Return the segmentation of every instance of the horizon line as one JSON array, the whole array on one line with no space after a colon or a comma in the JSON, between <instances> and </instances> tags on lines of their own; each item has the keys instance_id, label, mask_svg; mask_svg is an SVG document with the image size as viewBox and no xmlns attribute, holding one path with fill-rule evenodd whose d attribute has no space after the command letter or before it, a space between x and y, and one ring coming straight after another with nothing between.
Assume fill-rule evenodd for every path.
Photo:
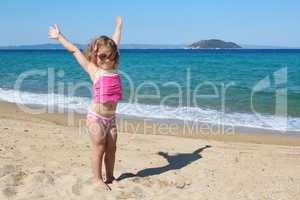
<instances>
[{"instance_id":1,"label":"horizon line","mask_svg":"<svg viewBox=\"0 0 300 200\"><path fill-rule=\"evenodd\" d=\"M251 50L251 46L253 47L264 48L262 47L269 48L280 48L295 49L299 49L300 47L300 46L285 46L279 45L281 46L273 45L265 45L249 44L245 44L235 43L241 46L243 47L241 48L245 48L249 47ZM166 44L148 43L123 43L125 44L120 44L120 46L129 45L136 45L155 46L179 46L186 47L191 44L187 44L181 43L175 44ZM60 44L56 43L52 42L54 43L49 42L51 43L43 43L27 44L23 44L5 45L0 45L0 48L19 47L26 46L30 46L49 45L56 45L61 46ZM89 43L83 44L85 43L76 43L76 42L73 44L78 45L86 45Z\"/></svg>"}]
</instances>

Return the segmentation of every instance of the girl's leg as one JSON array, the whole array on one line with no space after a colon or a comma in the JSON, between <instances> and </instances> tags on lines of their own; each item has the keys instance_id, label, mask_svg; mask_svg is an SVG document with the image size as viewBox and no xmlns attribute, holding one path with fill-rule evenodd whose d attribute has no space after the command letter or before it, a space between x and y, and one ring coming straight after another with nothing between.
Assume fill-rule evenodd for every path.
<instances>
[{"instance_id":1,"label":"girl's leg","mask_svg":"<svg viewBox=\"0 0 300 200\"><path fill-rule=\"evenodd\" d=\"M93 175L94 182L102 187L106 190L110 190L109 186L108 186L103 182L102 173L102 164L103 156L105 151L106 137L106 133L102 126L99 124L97 120L88 118L87 121L87 126L90 133L90 135L92 143L92 156L91 163Z\"/></svg>"},{"instance_id":2,"label":"girl's leg","mask_svg":"<svg viewBox=\"0 0 300 200\"><path fill-rule=\"evenodd\" d=\"M115 127L111 128L109 133L106 138L106 144L105 157L104 161L105 159L106 177L106 183L113 183L113 182L115 179L113 174L114 170L115 160L116 149L117 135L117 129L118 128Z\"/></svg>"}]
</instances>

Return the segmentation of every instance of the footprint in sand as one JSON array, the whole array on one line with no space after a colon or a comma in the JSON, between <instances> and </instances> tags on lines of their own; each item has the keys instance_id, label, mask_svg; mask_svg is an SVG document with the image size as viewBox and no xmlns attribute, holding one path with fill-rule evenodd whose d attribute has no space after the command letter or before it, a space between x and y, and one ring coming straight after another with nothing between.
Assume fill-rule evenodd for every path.
<instances>
[{"instance_id":1,"label":"footprint in sand","mask_svg":"<svg viewBox=\"0 0 300 200\"><path fill-rule=\"evenodd\" d=\"M16 195L17 193L14 187L7 187L2 190L2 194L8 199L9 199Z\"/></svg>"},{"instance_id":2,"label":"footprint in sand","mask_svg":"<svg viewBox=\"0 0 300 200\"><path fill-rule=\"evenodd\" d=\"M106 194L104 189L92 183L91 179L89 178L84 181L84 180L78 178L76 181L77 182L73 185L72 186L72 192L75 196L79 196L83 199L95 199L93 198L101 199L105 199L105 196Z\"/></svg>"},{"instance_id":3,"label":"footprint in sand","mask_svg":"<svg viewBox=\"0 0 300 200\"><path fill-rule=\"evenodd\" d=\"M9 174L15 171L16 169L17 168L13 165L6 165L2 168L0 168L0 178L7 175L8 174Z\"/></svg>"},{"instance_id":4,"label":"footprint in sand","mask_svg":"<svg viewBox=\"0 0 300 200\"><path fill-rule=\"evenodd\" d=\"M55 180L52 175L48 174L40 173L36 174L35 174L32 179L35 184L40 185L55 185Z\"/></svg>"},{"instance_id":5,"label":"footprint in sand","mask_svg":"<svg viewBox=\"0 0 300 200\"><path fill-rule=\"evenodd\" d=\"M83 182L79 179L78 178L76 182L72 187L72 192L76 195L80 195L80 192L83 186Z\"/></svg>"},{"instance_id":6,"label":"footprint in sand","mask_svg":"<svg viewBox=\"0 0 300 200\"><path fill-rule=\"evenodd\" d=\"M145 192L142 187L136 186L135 186L131 189L127 187L126 190L119 191L116 196L117 198L115 199L143 199L147 196Z\"/></svg>"},{"instance_id":7,"label":"footprint in sand","mask_svg":"<svg viewBox=\"0 0 300 200\"><path fill-rule=\"evenodd\" d=\"M136 177L132 179L132 182L140 184L146 187L150 187L153 186L154 183L152 178L148 177Z\"/></svg>"},{"instance_id":8,"label":"footprint in sand","mask_svg":"<svg viewBox=\"0 0 300 200\"><path fill-rule=\"evenodd\" d=\"M24 178L27 176L27 175L28 174L23 171L18 171L15 175L14 173L12 177L14 185L17 186L22 185L23 183Z\"/></svg>"},{"instance_id":9,"label":"footprint in sand","mask_svg":"<svg viewBox=\"0 0 300 200\"><path fill-rule=\"evenodd\" d=\"M0 169L0 174L1 182L5 183L5 185L10 186L17 186L22 184L23 180L27 175L27 174L18 167L13 165L5 165L4 167Z\"/></svg>"}]
</instances>

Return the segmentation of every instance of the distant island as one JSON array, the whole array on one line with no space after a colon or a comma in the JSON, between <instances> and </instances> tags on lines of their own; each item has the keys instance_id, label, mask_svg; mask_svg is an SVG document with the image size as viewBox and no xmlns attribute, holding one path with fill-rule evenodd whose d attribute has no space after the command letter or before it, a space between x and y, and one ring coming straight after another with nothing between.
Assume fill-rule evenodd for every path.
<instances>
[{"instance_id":1,"label":"distant island","mask_svg":"<svg viewBox=\"0 0 300 200\"><path fill-rule=\"evenodd\" d=\"M235 43L231 42L226 42L221 40L215 39L212 39L208 40L203 40L193 43L186 48L199 49L227 49L238 48L242 48L242 47Z\"/></svg>"}]
</instances>

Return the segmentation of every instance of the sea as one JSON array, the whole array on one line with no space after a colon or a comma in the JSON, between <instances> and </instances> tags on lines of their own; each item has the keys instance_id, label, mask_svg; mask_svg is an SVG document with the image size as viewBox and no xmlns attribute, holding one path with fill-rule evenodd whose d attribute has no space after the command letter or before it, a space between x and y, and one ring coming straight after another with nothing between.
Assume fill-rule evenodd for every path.
<instances>
[{"instance_id":1,"label":"sea","mask_svg":"<svg viewBox=\"0 0 300 200\"><path fill-rule=\"evenodd\" d=\"M123 94L123 100L119 103L117 111L119 115L160 120L195 121L200 122L266 130L287 132L300 133L300 49L149 49L122 49L121 54L119 72L122 78ZM0 100L27 105L34 105L38 107L58 107L60 112L69 112L86 113L92 97L91 89L92 83L88 75L68 52L63 50L0 50Z\"/></svg>"}]
</instances>

